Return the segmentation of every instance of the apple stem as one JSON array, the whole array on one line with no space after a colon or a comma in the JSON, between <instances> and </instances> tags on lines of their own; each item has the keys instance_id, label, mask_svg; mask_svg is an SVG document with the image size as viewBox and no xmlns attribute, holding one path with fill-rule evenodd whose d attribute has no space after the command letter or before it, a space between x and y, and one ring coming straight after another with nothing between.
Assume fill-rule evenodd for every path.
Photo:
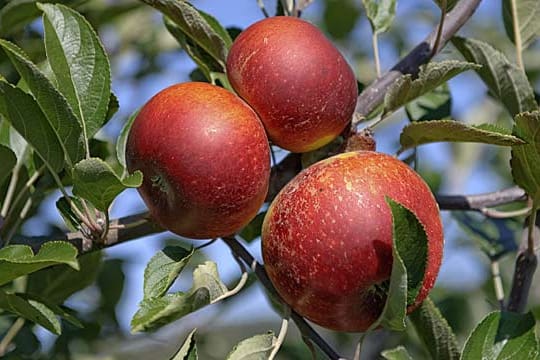
<instances>
[{"instance_id":1,"label":"apple stem","mask_svg":"<svg viewBox=\"0 0 540 360\"><path fill-rule=\"evenodd\" d=\"M281 303L285 304L270 281L264 268L242 244L234 236L222 237L222 240L228 245L232 252L246 263L254 268L254 273L262 284L271 295L273 298L278 299ZM338 360L343 358L305 321L305 319L292 310L290 316L297 326L303 337L307 338L317 345L322 352L325 353L330 360Z\"/></svg>"},{"instance_id":2,"label":"apple stem","mask_svg":"<svg viewBox=\"0 0 540 360\"><path fill-rule=\"evenodd\" d=\"M289 320L291 310L290 307L286 306L285 309L285 315L282 320L282 323L279 334L272 350L268 358L268 360L273 360L277 354L280 349L280 348L283 343L286 336L288 330Z\"/></svg>"},{"instance_id":3,"label":"apple stem","mask_svg":"<svg viewBox=\"0 0 540 360\"><path fill-rule=\"evenodd\" d=\"M502 281L501 277L500 272L499 262L497 260L493 260L492 259L490 268L491 268L493 282L496 299L499 304L500 309L504 309L504 293Z\"/></svg>"}]
</instances>

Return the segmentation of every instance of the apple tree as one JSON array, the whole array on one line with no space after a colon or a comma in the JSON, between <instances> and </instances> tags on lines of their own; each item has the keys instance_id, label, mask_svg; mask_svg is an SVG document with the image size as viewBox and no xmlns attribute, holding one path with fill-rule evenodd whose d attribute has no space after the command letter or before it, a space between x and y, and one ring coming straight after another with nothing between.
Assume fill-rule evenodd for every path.
<instances>
[{"instance_id":1,"label":"apple tree","mask_svg":"<svg viewBox=\"0 0 540 360\"><path fill-rule=\"evenodd\" d=\"M0 355L8 359L372 359L540 359L540 346L536 330L540 312L540 287L534 282L540 238L540 43L539 0L436 0L401 1L393 0L251 0L223 3L231 17L255 10L258 17L241 28L227 25L202 1L164 0L11 1L0 1ZM153 251L133 273L127 272L148 249L139 246L156 234ZM217 324L218 316L234 308L245 319ZM137 289L136 299L125 299L130 287ZM273 321L265 320L259 313L270 309ZM189 66L181 69L173 66L180 58ZM222 276L226 267L235 269L232 276ZM125 306L126 302L137 302L136 310ZM127 307L131 323L122 321Z\"/></svg>"}]
</instances>

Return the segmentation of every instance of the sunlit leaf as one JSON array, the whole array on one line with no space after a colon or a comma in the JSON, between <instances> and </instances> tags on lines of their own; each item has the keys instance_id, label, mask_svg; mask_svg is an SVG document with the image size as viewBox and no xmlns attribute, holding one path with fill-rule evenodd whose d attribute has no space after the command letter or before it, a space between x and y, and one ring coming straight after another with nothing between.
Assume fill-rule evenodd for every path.
<instances>
[{"instance_id":1,"label":"sunlit leaf","mask_svg":"<svg viewBox=\"0 0 540 360\"><path fill-rule=\"evenodd\" d=\"M370 22L372 29L374 33L382 33L388 31L393 21L396 12L396 8L397 0L362 0L362 2L366 11L366 14Z\"/></svg>"},{"instance_id":2,"label":"sunlit leaf","mask_svg":"<svg viewBox=\"0 0 540 360\"><path fill-rule=\"evenodd\" d=\"M540 16L540 1L536 0L502 0L502 10L505 29L509 39L513 42L515 41L514 30L514 26L512 12L512 2L515 2L517 13L516 19L518 24L519 32L523 48L525 48L533 42L540 34L540 23L538 19Z\"/></svg>"},{"instance_id":3,"label":"sunlit leaf","mask_svg":"<svg viewBox=\"0 0 540 360\"><path fill-rule=\"evenodd\" d=\"M243 340L235 346L231 352L227 355L226 360L267 360L277 340L272 331L270 333L257 335Z\"/></svg>"},{"instance_id":4,"label":"sunlit leaf","mask_svg":"<svg viewBox=\"0 0 540 360\"><path fill-rule=\"evenodd\" d=\"M540 111L536 111L518 114L515 118L514 134L524 139L528 143L525 145L517 145L512 147L512 157L510 162L512 170L512 175L516 184L523 188L533 199L537 204L540 203Z\"/></svg>"}]
</instances>

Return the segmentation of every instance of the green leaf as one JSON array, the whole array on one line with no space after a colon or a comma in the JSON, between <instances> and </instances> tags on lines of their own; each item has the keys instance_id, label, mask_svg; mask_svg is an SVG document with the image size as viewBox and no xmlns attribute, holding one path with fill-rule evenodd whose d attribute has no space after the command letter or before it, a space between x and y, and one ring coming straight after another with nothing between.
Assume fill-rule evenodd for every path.
<instances>
[{"instance_id":1,"label":"green leaf","mask_svg":"<svg viewBox=\"0 0 540 360\"><path fill-rule=\"evenodd\" d=\"M496 311L491 313L482 320L473 331L467 340L462 353L461 360L475 360L479 359L492 360L515 359L537 359L539 355L539 345L535 335L535 320L532 313L522 314Z\"/></svg>"},{"instance_id":2,"label":"green leaf","mask_svg":"<svg viewBox=\"0 0 540 360\"><path fill-rule=\"evenodd\" d=\"M246 242L250 242L258 238L261 234L263 221L267 211L263 211L265 212L260 213L247 225L241 230L240 235Z\"/></svg>"},{"instance_id":3,"label":"green leaf","mask_svg":"<svg viewBox=\"0 0 540 360\"><path fill-rule=\"evenodd\" d=\"M351 33L355 26L360 15L360 11L354 0L325 0L325 7L323 15L323 19L325 28L331 36L337 39L344 39Z\"/></svg>"},{"instance_id":4,"label":"green leaf","mask_svg":"<svg viewBox=\"0 0 540 360\"><path fill-rule=\"evenodd\" d=\"M384 198L392 211L393 225L393 245L392 249L393 258L392 269L386 302L382 312L378 319L370 326L369 330L375 329L381 325L386 328L393 330L402 331L406 328L405 321L407 306L413 304L422 285L427 259L427 237L422 225L411 211L388 197Z\"/></svg>"},{"instance_id":5,"label":"green leaf","mask_svg":"<svg viewBox=\"0 0 540 360\"><path fill-rule=\"evenodd\" d=\"M193 273L193 284L191 289L186 292L180 292L172 294L168 294L162 297L145 299L140 303L139 309L134 316L131 322L131 331L134 332L152 330L169 323L216 301L228 291L227 287L220 280L216 264L210 261L207 261L196 268Z\"/></svg>"},{"instance_id":6,"label":"green leaf","mask_svg":"<svg viewBox=\"0 0 540 360\"><path fill-rule=\"evenodd\" d=\"M29 23L40 15L36 0L10 0L8 1L3 1L3 4L0 10L0 34L4 36L19 30L25 25ZM43 0L42 3L64 3L68 4L72 7L78 6L88 1L89 0Z\"/></svg>"},{"instance_id":7,"label":"green leaf","mask_svg":"<svg viewBox=\"0 0 540 360\"><path fill-rule=\"evenodd\" d=\"M451 39L454 45L468 61L469 60L483 66L475 70L487 86L493 96L503 103L512 116L522 112L536 110L538 106L535 101L533 89L530 85L526 75L522 70L507 60L503 53L484 42L472 39L455 37Z\"/></svg>"},{"instance_id":8,"label":"green leaf","mask_svg":"<svg viewBox=\"0 0 540 360\"><path fill-rule=\"evenodd\" d=\"M227 356L225 360L266 360L274 347L277 340L273 332L269 332L266 334L260 334L243 340L237 344Z\"/></svg>"},{"instance_id":9,"label":"green leaf","mask_svg":"<svg viewBox=\"0 0 540 360\"><path fill-rule=\"evenodd\" d=\"M458 348L457 340L449 324L429 297L424 300L420 307L409 315L409 317L414 326L419 337L424 343L432 358L440 360L457 360L460 356L460 352Z\"/></svg>"},{"instance_id":10,"label":"green leaf","mask_svg":"<svg viewBox=\"0 0 540 360\"><path fill-rule=\"evenodd\" d=\"M524 49L534 41L540 34L540 22L536 20L540 17L540 2L537 0L502 0L502 11L505 29L509 39L513 42L515 41L514 32L512 12L512 2L515 2L517 11L517 21L523 49Z\"/></svg>"},{"instance_id":11,"label":"green leaf","mask_svg":"<svg viewBox=\"0 0 540 360\"><path fill-rule=\"evenodd\" d=\"M396 10L396 0L362 0L362 2L366 11L366 14L370 22L373 32L377 34L385 32L389 29L392 23L395 16Z\"/></svg>"},{"instance_id":12,"label":"green leaf","mask_svg":"<svg viewBox=\"0 0 540 360\"><path fill-rule=\"evenodd\" d=\"M459 0L447 0L447 11L448 11L452 10ZM442 0L434 0L436 4L440 7L442 7Z\"/></svg>"},{"instance_id":13,"label":"green leaf","mask_svg":"<svg viewBox=\"0 0 540 360\"><path fill-rule=\"evenodd\" d=\"M450 90L447 83L445 83L435 89L421 96L405 105L405 108L410 121L423 121L445 119L451 119L451 112L452 100Z\"/></svg>"},{"instance_id":14,"label":"green leaf","mask_svg":"<svg viewBox=\"0 0 540 360\"><path fill-rule=\"evenodd\" d=\"M479 68L479 66L472 63L452 60L437 62L431 62L425 65L421 66L417 78L413 78L412 74L407 74L402 76L391 86L386 94L384 99L385 113L390 113L411 101L435 89L457 75L468 70Z\"/></svg>"},{"instance_id":15,"label":"green leaf","mask_svg":"<svg viewBox=\"0 0 540 360\"><path fill-rule=\"evenodd\" d=\"M503 128L500 128L490 124L473 125L469 125L453 120L433 120L435 121L415 122L405 126L400 135L400 142L402 150L411 148L428 143L441 142L471 142L505 146L520 145L526 143L521 138L511 135L509 131Z\"/></svg>"},{"instance_id":16,"label":"green leaf","mask_svg":"<svg viewBox=\"0 0 540 360\"><path fill-rule=\"evenodd\" d=\"M60 322L53 311L45 305L34 300L27 300L22 297L15 294L10 294L6 293L2 290L0 290L0 308L17 315L42 326L46 329L57 335L61 334L61 326Z\"/></svg>"},{"instance_id":17,"label":"green leaf","mask_svg":"<svg viewBox=\"0 0 540 360\"><path fill-rule=\"evenodd\" d=\"M71 8L62 5L41 4L37 5L44 13L45 45L48 59L57 81L59 90L63 93L80 122L86 142L99 130L106 119L111 93L111 79L109 62L104 49L97 35L87 20Z\"/></svg>"},{"instance_id":18,"label":"green leaf","mask_svg":"<svg viewBox=\"0 0 540 360\"><path fill-rule=\"evenodd\" d=\"M71 295L91 285L96 278L102 262L102 254L99 252L93 252L79 257L79 263L80 269L77 270L65 265L54 266L31 274L28 278L27 290L28 294L38 296L54 304L61 304Z\"/></svg>"},{"instance_id":19,"label":"green leaf","mask_svg":"<svg viewBox=\"0 0 540 360\"><path fill-rule=\"evenodd\" d=\"M389 360L412 360L412 358L409 354L405 347L401 346L396 347L396 348L383 351L381 354L384 359Z\"/></svg>"},{"instance_id":20,"label":"green leaf","mask_svg":"<svg viewBox=\"0 0 540 360\"><path fill-rule=\"evenodd\" d=\"M64 167L64 154L62 146L49 122L38 105L36 101L32 96L4 81L0 80L0 112L10 123L13 127L34 149L48 166L51 171L58 172Z\"/></svg>"},{"instance_id":21,"label":"green leaf","mask_svg":"<svg viewBox=\"0 0 540 360\"><path fill-rule=\"evenodd\" d=\"M473 214L466 212L460 212L456 211L451 214L457 221L460 226L481 251L485 253L490 259L497 259L510 252L517 250L516 235L522 228L522 224L514 219L498 219L486 217L482 215Z\"/></svg>"},{"instance_id":22,"label":"green leaf","mask_svg":"<svg viewBox=\"0 0 540 360\"><path fill-rule=\"evenodd\" d=\"M156 254L152 258L147 265L144 272L144 299L159 297L164 295L188 263L195 251L193 247L188 250L180 246L167 246Z\"/></svg>"},{"instance_id":23,"label":"green leaf","mask_svg":"<svg viewBox=\"0 0 540 360\"><path fill-rule=\"evenodd\" d=\"M126 168L126 161L125 157L126 147L128 137L131 127L139 112L139 109L132 114L130 116L124 124L116 143L116 149L117 159L124 169ZM125 172L124 176L127 174Z\"/></svg>"},{"instance_id":24,"label":"green leaf","mask_svg":"<svg viewBox=\"0 0 540 360\"><path fill-rule=\"evenodd\" d=\"M195 335L196 329L193 329L189 334L182 346L179 350L170 360L198 360L197 348L195 339Z\"/></svg>"},{"instance_id":25,"label":"green leaf","mask_svg":"<svg viewBox=\"0 0 540 360\"><path fill-rule=\"evenodd\" d=\"M65 197L61 197L56 201L56 206L65 223L70 231L74 232L79 230L82 224L81 220L73 210L69 202ZM80 199L74 197L70 197L70 201L74 203L80 209L83 205Z\"/></svg>"},{"instance_id":26,"label":"green leaf","mask_svg":"<svg viewBox=\"0 0 540 360\"><path fill-rule=\"evenodd\" d=\"M167 17L165 15L164 20L166 27L173 37L177 40L180 45L197 65L201 72L204 74L206 81L212 81L211 73L217 71L224 71L224 68L209 54L186 35L179 26Z\"/></svg>"},{"instance_id":27,"label":"green leaf","mask_svg":"<svg viewBox=\"0 0 540 360\"><path fill-rule=\"evenodd\" d=\"M83 160L76 164L73 174L73 194L80 197L89 200L99 211L107 211L110 205L117 195L127 188L139 187L142 183L142 174L139 170L123 179L118 177L110 166L104 161L98 158L91 158Z\"/></svg>"},{"instance_id":28,"label":"green leaf","mask_svg":"<svg viewBox=\"0 0 540 360\"><path fill-rule=\"evenodd\" d=\"M12 150L8 147L0 144L0 186L2 186L3 182L8 178L11 172L15 166L17 162L16 156Z\"/></svg>"},{"instance_id":29,"label":"green leaf","mask_svg":"<svg viewBox=\"0 0 540 360\"><path fill-rule=\"evenodd\" d=\"M186 1L164 0L143 0L144 2L160 11L174 22L183 33L197 45L214 58L221 66L223 70L225 67L228 50L232 43L232 41L226 30L210 15L198 10L192 5Z\"/></svg>"},{"instance_id":30,"label":"green leaf","mask_svg":"<svg viewBox=\"0 0 540 360\"><path fill-rule=\"evenodd\" d=\"M50 241L41 246L38 253L35 256L30 246L24 245L10 245L0 249L0 285L6 284L10 281L22 276L56 264L66 264L74 269L79 270L79 265L77 259L77 249L69 243L60 241Z\"/></svg>"},{"instance_id":31,"label":"green leaf","mask_svg":"<svg viewBox=\"0 0 540 360\"><path fill-rule=\"evenodd\" d=\"M63 148L69 166L71 169L76 162L84 157L84 143L80 126L67 101L62 94L58 91L47 77L31 61L25 53L13 43L0 39L0 45L3 49L18 72L28 88L32 93L43 113L49 122Z\"/></svg>"},{"instance_id":32,"label":"green leaf","mask_svg":"<svg viewBox=\"0 0 540 360\"><path fill-rule=\"evenodd\" d=\"M514 182L525 190L528 195L532 197L534 202L538 204L540 201L540 111L536 111L519 114L515 117L515 123L513 131L514 134L524 139L528 143L525 145L517 145L512 147L512 157L510 161Z\"/></svg>"}]
</instances>

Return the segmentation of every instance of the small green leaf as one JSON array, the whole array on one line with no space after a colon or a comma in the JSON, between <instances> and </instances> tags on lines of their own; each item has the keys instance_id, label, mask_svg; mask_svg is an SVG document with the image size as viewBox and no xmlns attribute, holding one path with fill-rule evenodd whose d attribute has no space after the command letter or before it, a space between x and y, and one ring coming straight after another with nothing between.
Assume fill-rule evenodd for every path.
<instances>
[{"instance_id":1,"label":"small green leaf","mask_svg":"<svg viewBox=\"0 0 540 360\"><path fill-rule=\"evenodd\" d=\"M449 324L428 296L418 309L411 313L409 317L414 326L419 337L424 343L432 358L440 360L457 360L460 356L460 352L458 348L457 340Z\"/></svg>"},{"instance_id":2,"label":"small green leaf","mask_svg":"<svg viewBox=\"0 0 540 360\"><path fill-rule=\"evenodd\" d=\"M57 199L56 206L58 210L69 230L74 232L79 230L82 224L81 219L76 215L67 199L64 197ZM70 197L70 201L76 204L76 206L80 209L83 205L80 199L74 197Z\"/></svg>"},{"instance_id":3,"label":"small green leaf","mask_svg":"<svg viewBox=\"0 0 540 360\"><path fill-rule=\"evenodd\" d=\"M266 334L260 334L243 340L237 344L227 356L225 360L266 360L274 347L277 340L273 332L269 332Z\"/></svg>"},{"instance_id":4,"label":"small green leaf","mask_svg":"<svg viewBox=\"0 0 540 360\"><path fill-rule=\"evenodd\" d=\"M404 127L400 136L400 143L403 150L415 147L424 144L438 142L471 142L505 146L520 145L526 143L521 138L511 135L509 131L490 124L472 125L468 125L457 121L449 120L432 120L434 121L416 122L412 123Z\"/></svg>"},{"instance_id":5,"label":"small green leaf","mask_svg":"<svg viewBox=\"0 0 540 360\"><path fill-rule=\"evenodd\" d=\"M91 285L94 281L100 268L102 261L102 254L99 252L93 252L85 255L78 258L80 269L76 270L65 265L55 266L32 273L28 278L27 292L31 295L38 296L43 299L47 299L48 302L54 304L61 304L71 295Z\"/></svg>"},{"instance_id":6,"label":"small green leaf","mask_svg":"<svg viewBox=\"0 0 540 360\"><path fill-rule=\"evenodd\" d=\"M512 2L516 3L518 26L523 50L534 41L540 34L540 22L536 20L540 17L540 2L537 0L502 0L502 11L505 29L509 39L513 42L515 41L513 21L512 10Z\"/></svg>"},{"instance_id":7,"label":"small green leaf","mask_svg":"<svg viewBox=\"0 0 540 360\"><path fill-rule=\"evenodd\" d=\"M215 59L221 66L223 70L225 67L228 50L232 43L232 41L226 30L218 23L218 21L209 15L198 10L192 5L186 1L164 0L143 0L144 2L160 11L174 22L182 32L198 46Z\"/></svg>"},{"instance_id":8,"label":"small green leaf","mask_svg":"<svg viewBox=\"0 0 540 360\"><path fill-rule=\"evenodd\" d=\"M266 214L266 210L265 212L260 213L247 225L241 230L240 235L246 242L250 242L258 238L261 234L263 221Z\"/></svg>"},{"instance_id":9,"label":"small green leaf","mask_svg":"<svg viewBox=\"0 0 540 360\"><path fill-rule=\"evenodd\" d=\"M447 0L447 11L448 11L452 10L459 0ZM436 4L440 7L442 7L442 0L434 0Z\"/></svg>"},{"instance_id":10,"label":"small green leaf","mask_svg":"<svg viewBox=\"0 0 540 360\"><path fill-rule=\"evenodd\" d=\"M331 36L337 39L344 39L351 33L355 26L360 15L360 11L358 5L356 5L356 1L350 0L326 0L324 9L323 18L325 28Z\"/></svg>"},{"instance_id":11,"label":"small green leaf","mask_svg":"<svg viewBox=\"0 0 540 360\"><path fill-rule=\"evenodd\" d=\"M524 139L528 143L525 145L517 145L512 147L512 157L510 163L514 182L525 190L528 195L532 197L534 202L538 204L540 201L540 111L523 113L519 114L515 117L515 123L513 131L514 134Z\"/></svg>"},{"instance_id":12,"label":"small green leaf","mask_svg":"<svg viewBox=\"0 0 540 360\"><path fill-rule=\"evenodd\" d=\"M225 294L228 290L224 284L220 280L216 264L210 261L207 261L196 268L193 273L193 284L191 289L187 292L180 292L155 298L145 299L139 304L139 309L134 316L131 322L131 331L134 332L152 330L176 320L203 307L212 303Z\"/></svg>"},{"instance_id":13,"label":"small green leaf","mask_svg":"<svg viewBox=\"0 0 540 360\"><path fill-rule=\"evenodd\" d=\"M393 259L392 270L386 302L382 312L378 319L371 325L370 330L374 329L381 325L386 328L393 330L401 331L405 329L406 306L413 304L421 287L427 261L427 237L422 225L413 213L403 206L386 196L386 201L392 212L393 224Z\"/></svg>"},{"instance_id":14,"label":"small green leaf","mask_svg":"<svg viewBox=\"0 0 540 360\"><path fill-rule=\"evenodd\" d=\"M8 147L0 144L0 186L2 186L3 182L8 178L11 172L15 166L17 162L16 156L12 150Z\"/></svg>"},{"instance_id":15,"label":"small green leaf","mask_svg":"<svg viewBox=\"0 0 540 360\"><path fill-rule=\"evenodd\" d=\"M384 103L386 113L390 113L413 100L435 89L457 75L468 70L479 68L477 64L452 60L438 62L431 62L421 67L417 78L413 78L412 74L407 74L400 77L389 89L385 96Z\"/></svg>"},{"instance_id":16,"label":"small green leaf","mask_svg":"<svg viewBox=\"0 0 540 360\"><path fill-rule=\"evenodd\" d=\"M393 21L396 11L396 0L362 0L362 2L366 11L366 14L370 22L373 32L377 34L386 32L390 27Z\"/></svg>"},{"instance_id":17,"label":"small green leaf","mask_svg":"<svg viewBox=\"0 0 540 360\"><path fill-rule=\"evenodd\" d=\"M196 329L193 329L189 334L182 346L179 350L170 360L198 360L197 348L195 339L195 335Z\"/></svg>"},{"instance_id":18,"label":"small green leaf","mask_svg":"<svg viewBox=\"0 0 540 360\"><path fill-rule=\"evenodd\" d=\"M124 124L124 125L117 140L116 146L116 150L117 158L119 162L125 170L126 164L125 154L127 141L130 129L139 112L139 109L132 114L130 116ZM127 174L125 172L124 176Z\"/></svg>"},{"instance_id":19,"label":"small green leaf","mask_svg":"<svg viewBox=\"0 0 540 360\"><path fill-rule=\"evenodd\" d=\"M0 308L17 315L42 326L46 329L57 335L61 334L61 326L60 322L53 311L45 305L34 300L27 300L22 297L15 294L10 294L6 293L2 290L0 290Z\"/></svg>"},{"instance_id":20,"label":"small green leaf","mask_svg":"<svg viewBox=\"0 0 540 360\"><path fill-rule=\"evenodd\" d=\"M410 121L422 121L446 119L451 119L451 112L452 100L450 90L447 83L444 84L412 101L405 105L405 108Z\"/></svg>"},{"instance_id":21,"label":"small green leaf","mask_svg":"<svg viewBox=\"0 0 540 360\"><path fill-rule=\"evenodd\" d=\"M460 226L466 233L469 237L478 247L482 251L491 259L497 259L510 252L517 250L516 238L516 234L522 230L522 224L514 219L500 219L490 218L479 215L456 211L451 214L457 221Z\"/></svg>"},{"instance_id":22,"label":"small green leaf","mask_svg":"<svg viewBox=\"0 0 540 360\"><path fill-rule=\"evenodd\" d=\"M475 360L479 359L492 360L515 359L537 359L539 355L539 345L535 335L535 320L532 313L522 314L496 311L491 313L482 320L473 331L467 340L462 353L461 360Z\"/></svg>"},{"instance_id":23,"label":"small green leaf","mask_svg":"<svg viewBox=\"0 0 540 360\"><path fill-rule=\"evenodd\" d=\"M163 296L167 291L188 263L195 251L193 247L189 250L179 246L167 246L156 254L152 258L147 265L144 272L144 299L148 299Z\"/></svg>"},{"instance_id":24,"label":"small green leaf","mask_svg":"<svg viewBox=\"0 0 540 360\"><path fill-rule=\"evenodd\" d=\"M73 174L73 194L80 197L89 200L99 211L107 211L110 205L117 195L127 188L139 187L142 183L142 173L138 171L121 180L106 162L98 158L91 158L83 160L76 164Z\"/></svg>"},{"instance_id":25,"label":"small green leaf","mask_svg":"<svg viewBox=\"0 0 540 360\"><path fill-rule=\"evenodd\" d=\"M525 111L532 111L538 109L538 105L535 100L534 93L525 73L519 68L507 60L503 53L484 42L467 38L455 37L451 39L453 44L467 60L482 65L482 67L475 70L493 95L503 103L512 116Z\"/></svg>"},{"instance_id":26,"label":"small green leaf","mask_svg":"<svg viewBox=\"0 0 540 360\"><path fill-rule=\"evenodd\" d=\"M0 79L0 112L10 123L13 127L34 149L48 166L51 171L58 172L64 167L64 153L63 148L55 132L34 98L20 89Z\"/></svg>"},{"instance_id":27,"label":"small green leaf","mask_svg":"<svg viewBox=\"0 0 540 360\"><path fill-rule=\"evenodd\" d=\"M30 246L24 245L10 245L0 249L0 285L5 284L19 277L56 264L66 264L76 270L80 269L77 259L77 249L69 243L60 241L51 241L45 243L35 255Z\"/></svg>"},{"instance_id":28,"label":"small green leaf","mask_svg":"<svg viewBox=\"0 0 540 360\"><path fill-rule=\"evenodd\" d=\"M71 8L62 5L38 4L39 8L44 12L45 45L48 59L57 81L59 90L63 93L78 119L83 130L84 138L88 141L99 130L106 119L111 93L111 79L109 62L103 46L94 30L84 17Z\"/></svg>"},{"instance_id":29,"label":"small green leaf","mask_svg":"<svg viewBox=\"0 0 540 360\"><path fill-rule=\"evenodd\" d=\"M411 356L409 354L405 347L401 346L398 346L398 347L381 352L382 357L387 360L413 360ZM435 359L442 360L438 358L437 358Z\"/></svg>"},{"instance_id":30,"label":"small green leaf","mask_svg":"<svg viewBox=\"0 0 540 360\"><path fill-rule=\"evenodd\" d=\"M43 113L49 122L63 148L69 168L72 168L75 163L84 157L84 141L82 137L82 131L72 110L64 96L57 90L51 82L28 57L23 51L14 44L5 40L0 39L0 45L3 49L18 72L28 88L32 93Z\"/></svg>"}]
</instances>

